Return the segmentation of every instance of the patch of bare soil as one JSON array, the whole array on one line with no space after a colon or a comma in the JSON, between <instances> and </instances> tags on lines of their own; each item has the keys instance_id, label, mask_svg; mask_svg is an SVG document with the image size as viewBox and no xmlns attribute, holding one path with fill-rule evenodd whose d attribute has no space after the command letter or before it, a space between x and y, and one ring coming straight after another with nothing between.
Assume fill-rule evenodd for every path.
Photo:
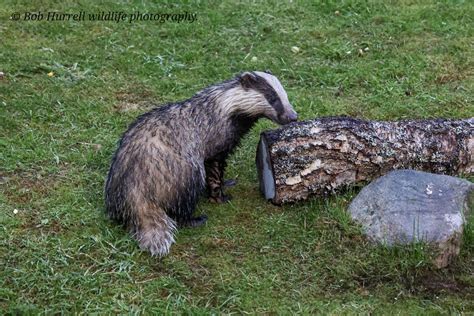
<instances>
[{"instance_id":1,"label":"patch of bare soil","mask_svg":"<svg viewBox=\"0 0 474 316\"><path fill-rule=\"evenodd\" d=\"M113 106L115 110L122 113L125 112L138 111L143 112L151 109L159 103L154 96L153 93L147 90L136 88L135 91L128 90L118 91L116 94L117 103Z\"/></svg>"}]
</instances>

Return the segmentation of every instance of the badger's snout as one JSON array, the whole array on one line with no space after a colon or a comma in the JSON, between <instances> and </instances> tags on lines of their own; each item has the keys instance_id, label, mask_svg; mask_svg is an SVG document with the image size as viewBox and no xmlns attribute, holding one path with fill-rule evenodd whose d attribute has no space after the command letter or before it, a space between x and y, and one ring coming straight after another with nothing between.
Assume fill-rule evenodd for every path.
<instances>
[{"instance_id":1,"label":"badger's snout","mask_svg":"<svg viewBox=\"0 0 474 316\"><path fill-rule=\"evenodd\" d=\"M293 122L297 121L298 116L296 112L294 111L290 112L287 116L287 118L289 122Z\"/></svg>"},{"instance_id":2,"label":"badger's snout","mask_svg":"<svg viewBox=\"0 0 474 316\"><path fill-rule=\"evenodd\" d=\"M282 125L289 124L289 123L297 121L298 116L296 112L294 111L289 111L291 112L286 112L281 115L279 115L279 121L278 123Z\"/></svg>"}]
</instances>

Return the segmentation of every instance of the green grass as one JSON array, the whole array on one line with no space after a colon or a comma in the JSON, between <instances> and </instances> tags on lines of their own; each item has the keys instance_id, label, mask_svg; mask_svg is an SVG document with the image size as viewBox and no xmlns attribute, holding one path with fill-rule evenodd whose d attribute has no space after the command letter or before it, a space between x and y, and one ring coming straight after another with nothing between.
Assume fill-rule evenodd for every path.
<instances>
[{"instance_id":1,"label":"green grass","mask_svg":"<svg viewBox=\"0 0 474 316\"><path fill-rule=\"evenodd\" d=\"M0 310L9 313L156 313L160 312L219 313L262 313L403 314L474 313L474 232L472 220L467 227L462 252L448 270L434 270L429 263L429 254L421 245L391 249L372 245L365 240L359 228L351 223L344 210L357 190L326 199L316 199L290 206L274 207L260 197L254 163L256 146L260 132L276 125L261 120L230 159L227 175L240 181L231 191L233 202L222 206L201 202L197 209L210 215L207 227L180 230L170 255L160 260L140 251L125 231L104 217L103 184L116 142L129 123L153 104L186 99L205 86L224 80L244 70L270 70L280 78L302 119L341 114L370 119L432 118L437 117L460 118L474 116L473 44L474 6L469 0L434 3L430 1L345 1L316 4L311 1L275 2L234 1L173 4L171 0L156 5L146 1L118 1L102 5L90 1L33 2L7 0L0 3L0 70L6 74L0 85ZM153 23L9 21L11 13L36 10L74 13L81 11L197 12L198 20L194 24ZM292 45L300 48L299 54L291 51Z\"/></svg>"}]
</instances>

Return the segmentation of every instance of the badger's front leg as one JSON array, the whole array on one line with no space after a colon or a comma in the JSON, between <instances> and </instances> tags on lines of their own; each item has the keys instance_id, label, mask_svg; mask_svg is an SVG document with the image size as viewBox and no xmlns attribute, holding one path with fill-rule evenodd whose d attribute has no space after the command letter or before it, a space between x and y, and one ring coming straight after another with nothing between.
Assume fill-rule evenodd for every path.
<instances>
[{"instance_id":1,"label":"badger's front leg","mask_svg":"<svg viewBox=\"0 0 474 316\"><path fill-rule=\"evenodd\" d=\"M235 181L233 180L224 181L224 170L226 166L225 160L210 160L205 162L206 174L206 181L208 190L209 198L210 202L220 203L224 203L230 201L231 196L224 193L224 186L230 186L235 185Z\"/></svg>"}]
</instances>

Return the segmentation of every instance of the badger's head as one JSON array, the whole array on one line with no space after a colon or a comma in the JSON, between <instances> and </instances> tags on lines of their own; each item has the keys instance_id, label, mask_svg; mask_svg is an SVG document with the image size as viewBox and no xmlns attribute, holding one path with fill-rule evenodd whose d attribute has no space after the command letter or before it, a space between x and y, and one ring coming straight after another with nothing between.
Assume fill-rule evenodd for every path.
<instances>
[{"instance_id":1,"label":"badger's head","mask_svg":"<svg viewBox=\"0 0 474 316\"><path fill-rule=\"evenodd\" d=\"M289 101L286 93L279 80L269 72L264 72L256 71L254 72L245 72L237 77L240 87L242 95L240 96L241 102L236 103L240 113L256 118L263 117L268 118L278 124L283 125L297 120L297 115Z\"/></svg>"}]
</instances>

